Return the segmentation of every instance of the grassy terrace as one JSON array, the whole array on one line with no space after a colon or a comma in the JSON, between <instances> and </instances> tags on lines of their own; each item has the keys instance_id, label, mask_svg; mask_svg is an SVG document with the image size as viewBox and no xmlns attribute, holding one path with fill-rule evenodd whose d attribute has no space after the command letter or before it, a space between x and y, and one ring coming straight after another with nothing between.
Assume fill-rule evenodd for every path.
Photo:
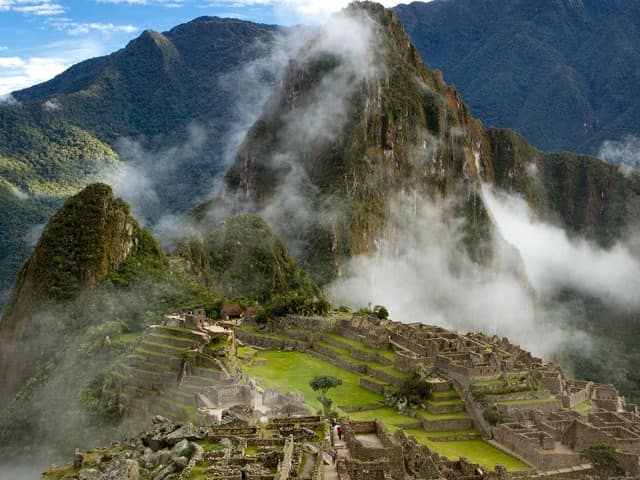
<instances>
[{"instance_id":1,"label":"grassy terrace","mask_svg":"<svg viewBox=\"0 0 640 480\"><path fill-rule=\"evenodd\" d=\"M593 406L591 402L587 400L587 401L581 403L573 407L573 411L574 410L578 412L585 412L593 408Z\"/></svg>"},{"instance_id":2,"label":"grassy terrace","mask_svg":"<svg viewBox=\"0 0 640 480\"><path fill-rule=\"evenodd\" d=\"M358 341L347 338L340 335L336 333L327 333L326 336L340 342L349 347L357 349L364 352L373 353L377 353L383 356L392 362L394 358L394 353L392 350L382 349L377 349L366 345Z\"/></svg>"},{"instance_id":3,"label":"grassy terrace","mask_svg":"<svg viewBox=\"0 0 640 480\"><path fill-rule=\"evenodd\" d=\"M333 375L343 379L343 385L331 390L329 395L334 401L334 405L346 405L353 406L380 403L382 408L344 414L356 421L377 419L383 421L392 433L399 427L433 450L454 460L462 456L490 468L500 464L513 471L529 470L530 467L480 439L457 441L437 441L442 438L477 433L473 430L461 430L441 432L427 432L421 428L405 428L420 424L420 419L398 413L395 409L383 406L383 396L360 387L359 382L360 376L335 366L321 359L298 352L258 351L254 356L258 361L246 363L244 367L249 376L256 378L265 387L278 387L282 392L297 391L304 395L305 403L315 411L319 410L321 406L316 399L317 395L309 386L309 382L315 375ZM466 412L461 412L437 415L421 410L417 414L431 420L470 418ZM449 402L461 402L454 390L439 392L438 401ZM337 336L337 340L342 341L342 337Z\"/></svg>"},{"instance_id":4,"label":"grassy terrace","mask_svg":"<svg viewBox=\"0 0 640 480\"><path fill-rule=\"evenodd\" d=\"M504 466L511 471L523 471L530 470L530 466L507 454L489 444L482 439L458 441L434 441L429 438L434 436L432 434L420 429L410 429L404 431L409 435L413 435L417 440L443 455L451 459L457 459L462 456L473 462L478 463L488 468L492 469L499 464Z\"/></svg>"},{"instance_id":5,"label":"grassy terrace","mask_svg":"<svg viewBox=\"0 0 640 480\"><path fill-rule=\"evenodd\" d=\"M429 412L425 410L420 410L416 414L420 417L430 421L446 420L455 419L468 419L471 417L465 412L459 412L438 414L434 414Z\"/></svg>"},{"instance_id":6,"label":"grassy terrace","mask_svg":"<svg viewBox=\"0 0 640 480\"><path fill-rule=\"evenodd\" d=\"M343 385L331 390L330 396L334 401L334 405L365 405L377 403L383 401L383 397L360 386L359 382L360 376L335 366L325 361L309 355L298 352L262 351L257 353L256 358L264 360L264 364L253 364L245 366L245 369L250 376L256 378L264 386L270 388L276 387L285 392L299 392L304 395L305 403L315 412L322 407L316 399L317 395L308 384L312 378L318 375L333 375L342 379Z\"/></svg>"},{"instance_id":7,"label":"grassy terrace","mask_svg":"<svg viewBox=\"0 0 640 480\"><path fill-rule=\"evenodd\" d=\"M351 356L349 352L346 348L342 348L335 346L323 341L317 341L316 343L326 348L330 349L338 354L343 356L346 360L356 364L366 364L373 369L401 378L406 378L408 374L397 369L392 365L385 365L375 362L366 362ZM378 350L378 352L383 352L383 350Z\"/></svg>"},{"instance_id":8,"label":"grassy terrace","mask_svg":"<svg viewBox=\"0 0 640 480\"><path fill-rule=\"evenodd\" d=\"M455 390L451 389L450 390L440 391L432 391L431 394L434 402L438 402L450 400L460 400L458 394Z\"/></svg>"}]
</instances>

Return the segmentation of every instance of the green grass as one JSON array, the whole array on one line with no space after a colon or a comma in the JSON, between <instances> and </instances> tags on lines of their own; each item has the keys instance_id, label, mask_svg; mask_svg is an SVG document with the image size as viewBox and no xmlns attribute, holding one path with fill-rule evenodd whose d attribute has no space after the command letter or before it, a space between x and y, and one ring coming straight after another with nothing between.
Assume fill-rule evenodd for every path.
<instances>
[{"instance_id":1,"label":"green grass","mask_svg":"<svg viewBox=\"0 0 640 480\"><path fill-rule=\"evenodd\" d=\"M421 410L417 412L419 417L425 418L426 420L433 421L443 420L458 419L467 419L472 418L465 412L459 412L438 414L434 414L429 412L425 410Z\"/></svg>"},{"instance_id":2,"label":"green grass","mask_svg":"<svg viewBox=\"0 0 640 480\"><path fill-rule=\"evenodd\" d=\"M305 403L315 411L319 410L321 406L317 399L317 393L312 390L309 384L312 378L318 375L332 375L342 379L343 385L329 391L328 396L334 401L334 405L348 405L353 406L378 403L384 400L382 396L365 389L359 385L360 376L335 366L318 358L298 352L262 351L257 354L255 358L267 360L264 365L245 365L244 368L249 376L256 378L266 388L279 388L283 393L293 391L302 393L305 399Z\"/></svg>"},{"instance_id":3,"label":"green grass","mask_svg":"<svg viewBox=\"0 0 640 480\"><path fill-rule=\"evenodd\" d=\"M462 456L466 458L470 461L482 465L487 468L492 469L497 465L502 465L510 471L523 471L530 470L531 467L517 459L494 447L481 439L461 441L448 441L442 442L429 440L429 437L434 435L423 430L417 430L410 429L404 431L409 435L413 435L417 440L440 454L445 456L452 460L455 460Z\"/></svg>"},{"instance_id":4,"label":"green grass","mask_svg":"<svg viewBox=\"0 0 640 480\"><path fill-rule=\"evenodd\" d=\"M347 415L351 420L358 421L369 421L378 420L382 421L392 434L397 428L407 424L416 424L420 422L420 420L412 417L400 414L394 409L390 407L385 407L380 409L348 413Z\"/></svg>"},{"instance_id":5,"label":"green grass","mask_svg":"<svg viewBox=\"0 0 640 480\"><path fill-rule=\"evenodd\" d=\"M573 410L579 412L584 412L592 408L593 408L593 406L590 401L586 401L581 403L573 407Z\"/></svg>"},{"instance_id":6,"label":"green grass","mask_svg":"<svg viewBox=\"0 0 640 480\"><path fill-rule=\"evenodd\" d=\"M257 350L251 347L247 346L242 346L237 348L237 356L240 358L248 358L246 359L252 358L256 355L257 351Z\"/></svg>"},{"instance_id":7,"label":"green grass","mask_svg":"<svg viewBox=\"0 0 640 480\"><path fill-rule=\"evenodd\" d=\"M326 333L325 336L329 337L346 345L357 349L364 352L373 353L377 353L383 356L393 362L394 357L394 353L392 350L384 349L379 349L368 346L358 341L350 339L341 335L337 333Z\"/></svg>"},{"instance_id":8,"label":"green grass","mask_svg":"<svg viewBox=\"0 0 640 480\"><path fill-rule=\"evenodd\" d=\"M432 432L428 432L428 438L443 438L457 436L467 435L474 434L479 435L479 432L471 429L472 430L456 430L446 431Z\"/></svg>"},{"instance_id":9,"label":"green grass","mask_svg":"<svg viewBox=\"0 0 640 480\"><path fill-rule=\"evenodd\" d=\"M139 332L135 332L133 333L129 333L121 334L119 335L117 340L121 343L126 344L132 344L136 342L140 336L142 334Z\"/></svg>"},{"instance_id":10,"label":"green grass","mask_svg":"<svg viewBox=\"0 0 640 480\"><path fill-rule=\"evenodd\" d=\"M459 399L459 395L458 394L455 390L451 389L450 390L440 391L432 391L431 393L433 400L434 401L438 402L450 399Z\"/></svg>"}]
</instances>

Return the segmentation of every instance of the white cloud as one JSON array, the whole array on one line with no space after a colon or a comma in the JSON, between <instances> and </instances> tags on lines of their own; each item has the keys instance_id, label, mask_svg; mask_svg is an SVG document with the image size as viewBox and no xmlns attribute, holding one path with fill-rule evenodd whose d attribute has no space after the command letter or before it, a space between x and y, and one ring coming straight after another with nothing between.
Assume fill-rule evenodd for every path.
<instances>
[{"instance_id":1,"label":"white cloud","mask_svg":"<svg viewBox=\"0 0 640 480\"><path fill-rule=\"evenodd\" d=\"M106 34L123 33L134 33L138 31L138 27L131 25L118 25L111 23L89 22L76 22L66 18L61 19L50 22L56 29L66 32L71 35L85 35L94 32L98 32Z\"/></svg>"},{"instance_id":2,"label":"white cloud","mask_svg":"<svg viewBox=\"0 0 640 480\"><path fill-rule=\"evenodd\" d=\"M604 161L615 165L619 165L623 173L629 173L633 170L640 170L640 137L629 135L619 141L604 141L600 149L598 155Z\"/></svg>"},{"instance_id":3,"label":"white cloud","mask_svg":"<svg viewBox=\"0 0 640 480\"><path fill-rule=\"evenodd\" d=\"M349 4L352 0L211 0L200 3L202 6L211 7L223 7L240 8L260 6L271 6L276 8L276 11L283 15L290 16L292 12L303 20L323 21L330 14L340 10ZM391 7L400 3L396 0L380 0L378 1L386 7Z\"/></svg>"},{"instance_id":4,"label":"white cloud","mask_svg":"<svg viewBox=\"0 0 640 480\"><path fill-rule=\"evenodd\" d=\"M51 57L31 57L27 58L13 57L0 57L0 95L4 95L11 92L48 80L65 70L70 65L64 59Z\"/></svg>"},{"instance_id":5,"label":"white cloud","mask_svg":"<svg viewBox=\"0 0 640 480\"><path fill-rule=\"evenodd\" d=\"M619 243L606 251L582 238L570 239L563 229L537 220L523 199L502 193L496 193L486 186L483 189L483 197L493 219L502 237L519 251L525 265L527 277L543 299L566 287L597 297L611 305L640 310L640 262L632 253L627 245Z\"/></svg>"},{"instance_id":6,"label":"white cloud","mask_svg":"<svg viewBox=\"0 0 640 480\"><path fill-rule=\"evenodd\" d=\"M61 4L53 2L49 0L0 0L0 11L13 11L40 16L51 16L63 14L65 12L65 8Z\"/></svg>"},{"instance_id":7,"label":"white cloud","mask_svg":"<svg viewBox=\"0 0 640 480\"><path fill-rule=\"evenodd\" d=\"M184 0L95 0L99 3L119 4L138 5L159 5L164 6L170 8L178 8L184 5Z\"/></svg>"}]
</instances>

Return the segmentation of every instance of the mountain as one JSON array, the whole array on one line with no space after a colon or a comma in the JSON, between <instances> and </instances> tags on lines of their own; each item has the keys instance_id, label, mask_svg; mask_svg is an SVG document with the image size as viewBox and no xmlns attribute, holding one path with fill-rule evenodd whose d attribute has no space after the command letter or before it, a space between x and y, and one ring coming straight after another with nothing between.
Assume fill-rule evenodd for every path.
<instances>
[{"instance_id":1,"label":"mountain","mask_svg":"<svg viewBox=\"0 0 640 480\"><path fill-rule=\"evenodd\" d=\"M401 193L414 191L427 196L439 195L460 200L454 210L466 219L465 243L474 259L486 261L490 254L486 249L491 222L477 193L480 182L488 182L506 191L523 195L541 218L560 222L573 234L581 234L605 246L611 245L633 221L638 212L638 175L626 176L596 158L573 154L545 154L530 146L522 137L508 130L486 129L473 117L457 90L445 84L439 72L426 69L395 15L368 2L357 2L345 15L365 15L350 25L363 40L348 47L337 46L346 39L332 31L321 32L286 69L283 82L267 102L262 116L253 125L226 176L221 202L261 212L285 238L291 238L292 249L322 284L338 276L345 260L358 253L375 251L375 241L384 230L388 214L388 201ZM542 181L536 182L527 172L527 165L534 164ZM364 67L353 59L367 58ZM326 36L337 35L333 46ZM375 22L369 27L369 14Z\"/></svg>"},{"instance_id":2,"label":"mountain","mask_svg":"<svg viewBox=\"0 0 640 480\"><path fill-rule=\"evenodd\" d=\"M634 226L640 209L640 175L621 173L618 168L591 156L567 153L546 154L529 145L523 137L510 130L486 128L474 118L456 89L445 84L439 72L426 69L396 16L375 3L357 2L320 31L288 66L259 119L250 130L225 178L225 185L218 199L205 207L213 218L221 212L253 212L265 218L285 241L297 262L322 286L352 274L369 275L362 263L351 264L354 258L377 258L408 250L403 240L436 231L441 220L452 233L429 245L418 244L414 258L396 280L405 282L421 251L441 251L448 242L442 263L424 265L435 272L429 280L442 288L466 278L450 300L461 304L472 300L459 298L481 277L490 285L497 278L508 278L523 294L522 300L538 311L531 323L550 322L555 312L573 312L559 323L581 332L590 332L603 340L598 354L576 345L564 345L565 365L575 368L575 374L603 381L614 377L629 396L638 397L638 382L623 375L637 366L637 349L628 333L636 330L637 308L615 307L571 285L543 301L531 293L522 260L505 254L499 229L482 192L484 184L524 199L536 220L563 230L571 243L587 242L604 251L617 245ZM424 203L443 208L420 229L420 205ZM600 368L596 377L590 365L597 359L612 367L606 373ZM511 325L526 308L523 304L508 314ZM398 293L406 304L419 301L403 291ZM500 313L500 294L487 314ZM435 303L447 302L445 294L434 299ZM455 317L442 319L455 325Z\"/></svg>"},{"instance_id":3,"label":"mountain","mask_svg":"<svg viewBox=\"0 0 640 480\"><path fill-rule=\"evenodd\" d=\"M88 60L72 67L48 82L12 94L19 104L0 106L0 252L0 306L3 292L7 292L16 273L33 248L29 240L66 198L96 179L120 179L118 187L124 194L139 195L141 191L130 184L133 180L146 182L143 197L136 205L145 222L153 222L162 215L183 212L210 194L215 178L225 173L227 148L233 148L234 136L251 117L255 105L259 106L263 87L274 82L278 64L268 60L281 30L277 27L211 17L202 17L164 33L146 31L121 50L107 56Z\"/></svg>"},{"instance_id":4,"label":"mountain","mask_svg":"<svg viewBox=\"0 0 640 480\"><path fill-rule=\"evenodd\" d=\"M113 372L128 375L126 366L136 362L131 347L145 326L158 323L167 312L204 308L216 319L224 301L249 305L259 299L267 308L289 313L326 312L327 302L305 272L294 263L285 246L262 219L248 215L233 217L210 231L192 232L175 255L166 255L151 234L139 226L126 202L116 197L109 186L99 183L90 185L68 199L49 220L32 254L17 276L0 322L0 441L3 463L24 454L23 447L32 446L38 451L35 462L52 462L60 455L67 455L79 444L98 444L116 436L125 418L121 404L126 393L113 390L113 385L122 385L124 381ZM151 344L141 346L139 354L158 345L150 338ZM170 377L166 387L173 387L179 371Z\"/></svg>"},{"instance_id":5,"label":"mountain","mask_svg":"<svg viewBox=\"0 0 640 480\"><path fill-rule=\"evenodd\" d=\"M419 305L407 322L455 322L456 316L433 317L418 301L435 292L436 303L464 304L473 317L505 310L518 328L529 305L541 329L557 326L544 314L573 310L581 313L570 318L574 332L586 332L606 348L594 353L568 337L561 349L578 377L617 383L630 397L640 397L638 378L623 375L640 367L636 337L638 312L634 304L613 306L570 286L548 299L535 296L520 255L506 245L485 192L486 188L514 194L529 207L531 217L560 229L569 241L584 242L603 251L616 245L632 229L640 211L640 177L586 155L542 153L513 131L487 128L473 116L457 90L445 83L439 71L427 70L394 13L372 2L356 2L312 33L286 65L259 118L248 131L216 197L194 209L175 225L183 238L175 252L163 254L151 236L135 224L125 203L116 199L108 187L95 184L73 198L50 220L36 249L17 278L0 325L2 360L14 374L5 408L0 413L0 444L48 439L64 450L71 445L74 429L90 437L92 422L99 429L114 428L119 420L103 396L108 374L136 357L125 344L146 325L159 322L163 313L198 307L217 312L223 301L221 294L253 297L233 301L262 301L262 317L327 310L316 286L329 287L351 275L368 275L363 258L390 268L385 259L406 254L413 267L433 274L414 297L405 293L411 286L410 269L402 270L392 291L402 303ZM513 299L504 282L486 282L491 288L470 294L476 284L497 278L525 293ZM444 250L443 261L420 263L420 256ZM424 245L421 239L434 233L435 242ZM436 212L422 219L424 206ZM406 240L416 240L417 248L406 248ZM444 295L452 282L456 296ZM398 275L386 267L383 278ZM174 58L169 47L161 58ZM197 168L182 173L197 176ZM491 326L489 314L480 320Z\"/></svg>"},{"instance_id":6,"label":"mountain","mask_svg":"<svg viewBox=\"0 0 640 480\"><path fill-rule=\"evenodd\" d=\"M114 198L111 189L107 185L96 184L85 188L82 192L66 201L62 207L49 221L33 253L19 273L0 322L0 336L2 343L0 366L3 380L0 401L1 406L14 396L20 385L35 372L39 361L38 354L43 352L41 335L53 326L50 321L60 322L64 319L52 319L44 313L49 307L61 302L74 300L87 290L95 289L110 275L120 270L127 264L155 263L162 262L163 253L150 235L139 227L136 221L129 216L128 206L121 200ZM73 329L73 322L69 322L68 328ZM66 328L63 321L58 327ZM25 358L32 358L32 362L26 362Z\"/></svg>"},{"instance_id":7,"label":"mountain","mask_svg":"<svg viewBox=\"0 0 640 480\"><path fill-rule=\"evenodd\" d=\"M632 0L547 0L540 2L521 0L438 0L427 3L417 2L395 7L397 14L427 65L441 70L446 81L456 85L475 115L487 125L514 129L523 135L534 145L546 151L564 150L596 154L605 140L621 140L640 131L640 5Z\"/></svg>"}]
</instances>

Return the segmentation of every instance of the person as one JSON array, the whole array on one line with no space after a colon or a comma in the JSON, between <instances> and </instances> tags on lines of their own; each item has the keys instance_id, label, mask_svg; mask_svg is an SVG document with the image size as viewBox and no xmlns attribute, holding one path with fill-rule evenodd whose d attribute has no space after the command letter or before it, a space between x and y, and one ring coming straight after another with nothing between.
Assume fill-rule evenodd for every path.
<instances>
[{"instance_id":1,"label":"person","mask_svg":"<svg viewBox=\"0 0 640 480\"><path fill-rule=\"evenodd\" d=\"M334 451L332 455L333 464L335 464L337 460L337 452Z\"/></svg>"},{"instance_id":2,"label":"person","mask_svg":"<svg viewBox=\"0 0 640 480\"><path fill-rule=\"evenodd\" d=\"M342 427L339 425L338 424L337 431L339 439L340 440L342 440L342 436L343 432Z\"/></svg>"}]
</instances>

